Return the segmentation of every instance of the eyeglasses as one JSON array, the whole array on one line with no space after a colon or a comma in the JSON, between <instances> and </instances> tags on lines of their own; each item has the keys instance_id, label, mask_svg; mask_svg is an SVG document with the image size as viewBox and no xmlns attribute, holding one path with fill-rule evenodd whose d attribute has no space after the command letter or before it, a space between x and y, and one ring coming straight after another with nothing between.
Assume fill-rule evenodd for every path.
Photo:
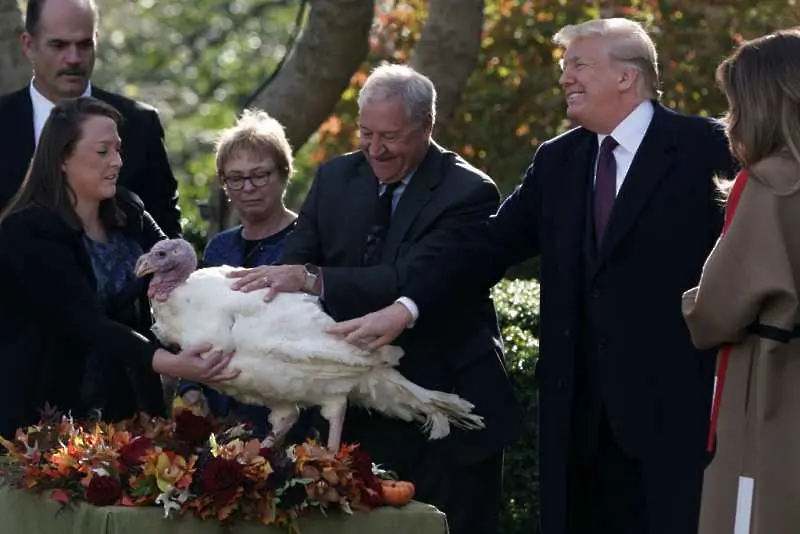
<instances>
[{"instance_id":1,"label":"eyeglasses","mask_svg":"<svg viewBox=\"0 0 800 534\"><path fill-rule=\"evenodd\" d=\"M222 176L223 184L232 190L239 190L243 189L245 182L249 180L252 187L256 188L268 185L271 181L273 176L277 173L277 169L256 169L249 174L231 173Z\"/></svg>"}]
</instances>

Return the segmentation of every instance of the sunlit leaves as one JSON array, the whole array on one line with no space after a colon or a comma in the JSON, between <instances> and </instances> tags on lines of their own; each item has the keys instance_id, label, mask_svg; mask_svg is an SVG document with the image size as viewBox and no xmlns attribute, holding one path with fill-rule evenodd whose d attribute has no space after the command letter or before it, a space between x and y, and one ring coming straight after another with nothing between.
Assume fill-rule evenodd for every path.
<instances>
[{"instance_id":1,"label":"sunlit leaves","mask_svg":"<svg viewBox=\"0 0 800 534\"><path fill-rule=\"evenodd\" d=\"M195 0L191 2L140 0L104 0L100 24L101 37L99 58L95 79L98 84L155 105L159 110L166 129L167 148L176 174L180 180L182 210L190 229L204 230L197 206L208 199L214 176L213 160L210 156L214 137L219 130L232 124L242 102L268 77L283 54L300 0Z\"/></svg>"}]
</instances>

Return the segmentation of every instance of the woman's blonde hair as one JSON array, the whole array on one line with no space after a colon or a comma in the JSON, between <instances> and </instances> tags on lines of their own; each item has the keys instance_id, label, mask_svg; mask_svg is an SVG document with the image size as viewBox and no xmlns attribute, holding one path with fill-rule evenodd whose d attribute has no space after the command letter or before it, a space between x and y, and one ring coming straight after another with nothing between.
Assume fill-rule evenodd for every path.
<instances>
[{"instance_id":1,"label":"woman's blonde hair","mask_svg":"<svg viewBox=\"0 0 800 534\"><path fill-rule=\"evenodd\" d=\"M726 130L732 153L744 167L748 167L781 150L787 150L800 165L800 62L800 29L778 31L744 43L728 58L721 63L716 72L716 78L729 103L729 109L726 115Z\"/></svg>"},{"instance_id":2,"label":"woman's blonde hair","mask_svg":"<svg viewBox=\"0 0 800 534\"><path fill-rule=\"evenodd\" d=\"M218 135L215 145L217 174L221 175L223 167L234 155L243 152L250 153L258 157L269 157L273 160L283 181L287 183L293 172L293 156L291 147L282 124L262 110L254 109L249 109L244 111L234 126L224 130Z\"/></svg>"}]
</instances>

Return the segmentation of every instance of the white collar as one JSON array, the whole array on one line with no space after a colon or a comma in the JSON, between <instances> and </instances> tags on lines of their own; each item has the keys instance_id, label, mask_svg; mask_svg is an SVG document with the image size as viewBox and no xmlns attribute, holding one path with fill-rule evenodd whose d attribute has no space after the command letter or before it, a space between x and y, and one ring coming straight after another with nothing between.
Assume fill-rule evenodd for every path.
<instances>
[{"instance_id":1,"label":"white collar","mask_svg":"<svg viewBox=\"0 0 800 534\"><path fill-rule=\"evenodd\" d=\"M32 79L29 85L29 92L32 104L34 129L34 140L37 145L42 131L47 120L55 104L52 102L36 89ZM82 96L91 96L91 82L89 82Z\"/></svg>"},{"instance_id":2,"label":"white collar","mask_svg":"<svg viewBox=\"0 0 800 534\"><path fill-rule=\"evenodd\" d=\"M611 136L616 140L619 146L631 153L635 154L643 140L654 114L654 107L652 101L646 100L641 103L611 132ZM604 139L608 135L602 134L597 134L599 145Z\"/></svg>"},{"instance_id":3,"label":"white collar","mask_svg":"<svg viewBox=\"0 0 800 534\"><path fill-rule=\"evenodd\" d=\"M49 106L48 112L55 104L52 102L40 92L36 88L34 84L34 80L32 77L29 87L29 91L34 108L39 107L42 109ZM90 81L89 81L85 90L81 96L91 96L91 90L92 86Z\"/></svg>"}]
</instances>

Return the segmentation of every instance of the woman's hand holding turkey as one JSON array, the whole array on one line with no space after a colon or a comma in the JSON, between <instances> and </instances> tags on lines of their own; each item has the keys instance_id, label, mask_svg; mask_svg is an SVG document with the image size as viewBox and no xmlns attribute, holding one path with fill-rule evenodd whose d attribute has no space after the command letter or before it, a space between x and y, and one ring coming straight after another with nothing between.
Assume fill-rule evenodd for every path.
<instances>
[{"instance_id":1,"label":"woman's hand holding turkey","mask_svg":"<svg viewBox=\"0 0 800 534\"><path fill-rule=\"evenodd\" d=\"M233 351L224 352L218 349L214 350L209 342L184 349L175 354L161 348L157 349L153 356L152 367L157 373L181 378L210 385L233 379L239 375L240 370L228 366L233 356Z\"/></svg>"}]
</instances>

